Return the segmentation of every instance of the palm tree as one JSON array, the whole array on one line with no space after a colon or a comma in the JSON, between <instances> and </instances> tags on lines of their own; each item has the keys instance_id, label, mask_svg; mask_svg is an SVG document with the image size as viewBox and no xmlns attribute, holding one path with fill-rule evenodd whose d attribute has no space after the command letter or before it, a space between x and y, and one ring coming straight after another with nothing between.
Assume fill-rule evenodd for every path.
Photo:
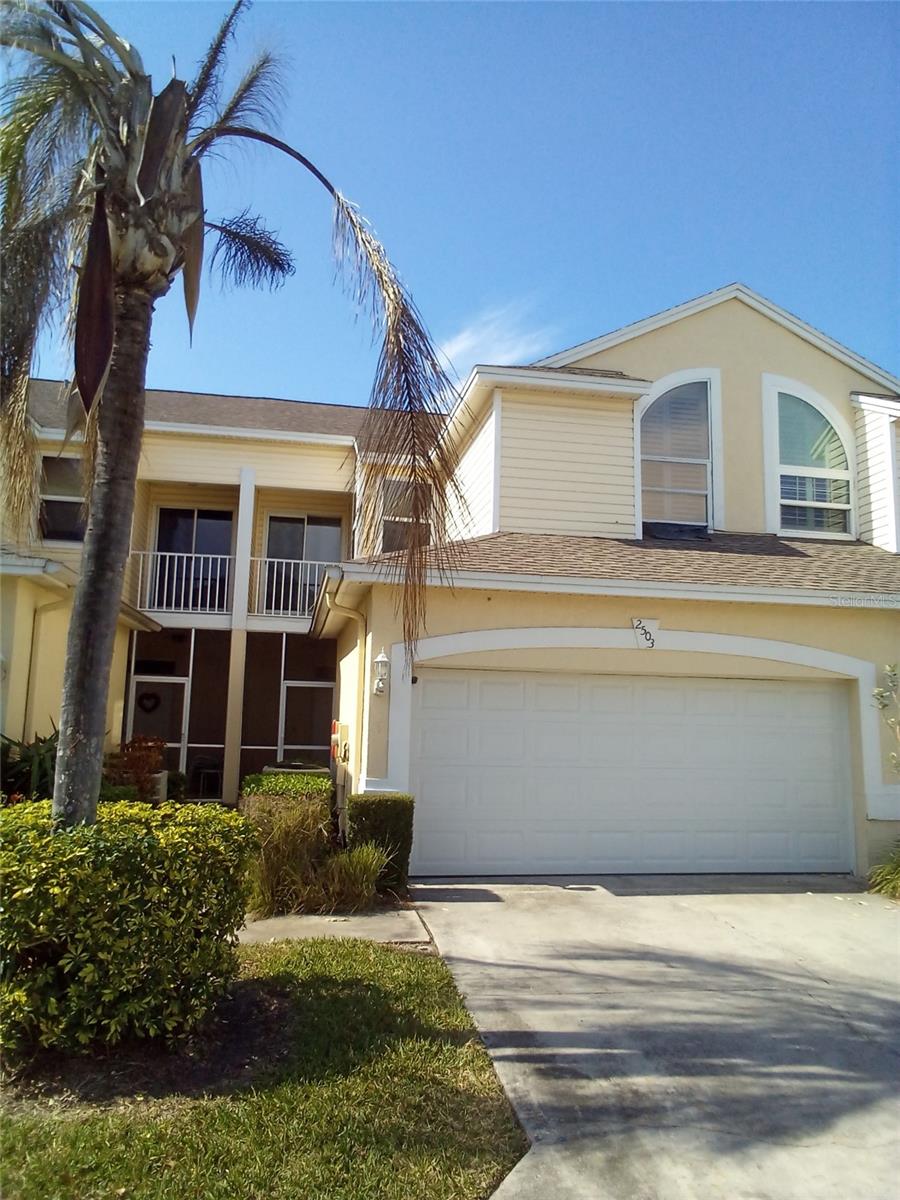
<instances>
[{"instance_id":1,"label":"palm tree","mask_svg":"<svg viewBox=\"0 0 900 1200\"><path fill-rule=\"evenodd\" d=\"M294 270L290 252L258 217L247 212L216 222L205 219L202 178L211 151L252 140L291 157L332 196L336 259L354 302L368 311L383 339L359 458L363 527L372 533L377 516L378 479L386 458L401 466L411 483L412 529L431 528L438 542L429 548L415 535L395 563L408 648L413 646L424 617L424 586L428 564L443 562L455 464L452 448L440 436L453 392L421 319L378 239L356 209L308 158L269 132L279 97L279 62L266 52L252 62L228 100L219 96L226 51L249 0L237 0L220 27L192 83L173 77L156 95L138 52L83 0L1 0L0 44L9 49L14 69L4 90L0 158L2 177L2 422L7 516L21 528L34 517L38 462L27 413L27 389L36 340L47 324L64 315L74 341L74 411L84 410L89 516L68 638L53 811L62 826L94 820L100 780L111 657L128 549L145 405L145 376L154 307L181 273L189 325L197 312L206 233L216 236L211 261L234 282L275 286Z\"/></svg>"}]
</instances>

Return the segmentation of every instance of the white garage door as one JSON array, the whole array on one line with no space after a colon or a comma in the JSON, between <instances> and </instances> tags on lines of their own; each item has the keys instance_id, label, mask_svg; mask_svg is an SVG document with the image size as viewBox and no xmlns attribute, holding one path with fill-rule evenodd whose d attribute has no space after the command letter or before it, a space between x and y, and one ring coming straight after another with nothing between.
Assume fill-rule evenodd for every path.
<instances>
[{"instance_id":1,"label":"white garage door","mask_svg":"<svg viewBox=\"0 0 900 1200\"><path fill-rule=\"evenodd\" d=\"M432 669L420 671L413 695L412 788L417 799L412 869L415 874L475 874L781 871L846 871L852 867L847 704L844 686L835 683L568 675Z\"/></svg>"}]
</instances>

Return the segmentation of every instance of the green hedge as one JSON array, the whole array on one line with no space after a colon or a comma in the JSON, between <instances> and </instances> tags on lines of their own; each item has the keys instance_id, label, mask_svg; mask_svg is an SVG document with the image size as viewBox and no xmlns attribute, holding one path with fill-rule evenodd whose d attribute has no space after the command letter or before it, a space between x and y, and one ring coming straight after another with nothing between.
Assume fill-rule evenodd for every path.
<instances>
[{"instance_id":1,"label":"green hedge","mask_svg":"<svg viewBox=\"0 0 900 1200\"><path fill-rule=\"evenodd\" d=\"M311 799L315 798L324 799L330 802L333 790L333 785L330 776L299 773L261 773L248 775L243 779L241 791L242 797L257 796L276 796Z\"/></svg>"},{"instance_id":2,"label":"green hedge","mask_svg":"<svg viewBox=\"0 0 900 1200\"><path fill-rule=\"evenodd\" d=\"M413 833L414 797L401 793L367 793L349 795L346 800L347 837L349 848L372 842L388 854L389 860L381 876L379 886L393 890L406 890Z\"/></svg>"},{"instance_id":3,"label":"green hedge","mask_svg":"<svg viewBox=\"0 0 900 1200\"><path fill-rule=\"evenodd\" d=\"M0 985L0 1037L8 1048L35 1045L78 1049L96 1041L114 1042L126 1036L175 1035L198 1025L234 975L234 935L244 921L247 867L255 844L252 828L240 814L217 805L163 805L156 809L133 803L109 803L99 807L97 824L53 832L48 801L5 808L0 815L0 880L4 901L0 941L3 964Z\"/></svg>"}]
</instances>

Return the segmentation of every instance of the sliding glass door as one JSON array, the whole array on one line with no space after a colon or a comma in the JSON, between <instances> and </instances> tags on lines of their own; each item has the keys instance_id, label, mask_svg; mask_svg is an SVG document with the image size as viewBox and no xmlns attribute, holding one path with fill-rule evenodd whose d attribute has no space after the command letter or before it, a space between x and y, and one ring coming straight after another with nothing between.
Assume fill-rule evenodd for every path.
<instances>
[{"instance_id":1,"label":"sliding glass door","mask_svg":"<svg viewBox=\"0 0 900 1200\"><path fill-rule=\"evenodd\" d=\"M228 612L231 568L233 513L226 510L160 507L158 514L156 563L154 587L155 608L175 611Z\"/></svg>"},{"instance_id":2,"label":"sliding glass door","mask_svg":"<svg viewBox=\"0 0 900 1200\"><path fill-rule=\"evenodd\" d=\"M339 518L308 516L284 516L271 514L268 520L265 611L268 615L307 616L311 613L326 564L341 561L341 523Z\"/></svg>"}]
</instances>

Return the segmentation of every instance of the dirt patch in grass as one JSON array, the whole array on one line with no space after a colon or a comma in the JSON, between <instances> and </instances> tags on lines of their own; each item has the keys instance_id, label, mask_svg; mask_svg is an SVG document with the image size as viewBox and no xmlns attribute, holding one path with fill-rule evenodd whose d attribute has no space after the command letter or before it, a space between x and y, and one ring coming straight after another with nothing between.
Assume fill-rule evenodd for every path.
<instances>
[{"instance_id":1,"label":"dirt patch in grass","mask_svg":"<svg viewBox=\"0 0 900 1200\"><path fill-rule=\"evenodd\" d=\"M293 1007L290 989L276 979L252 978L237 981L206 1023L193 1034L169 1045L160 1040L133 1040L93 1049L88 1055L45 1051L6 1069L2 1078L5 1105L21 1109L100 1107L127 1103L131 1106L164 1098L209 1096L235 1093L277 1073L287 1058L294 1033Z\"/></svg>"}]
</instances>

